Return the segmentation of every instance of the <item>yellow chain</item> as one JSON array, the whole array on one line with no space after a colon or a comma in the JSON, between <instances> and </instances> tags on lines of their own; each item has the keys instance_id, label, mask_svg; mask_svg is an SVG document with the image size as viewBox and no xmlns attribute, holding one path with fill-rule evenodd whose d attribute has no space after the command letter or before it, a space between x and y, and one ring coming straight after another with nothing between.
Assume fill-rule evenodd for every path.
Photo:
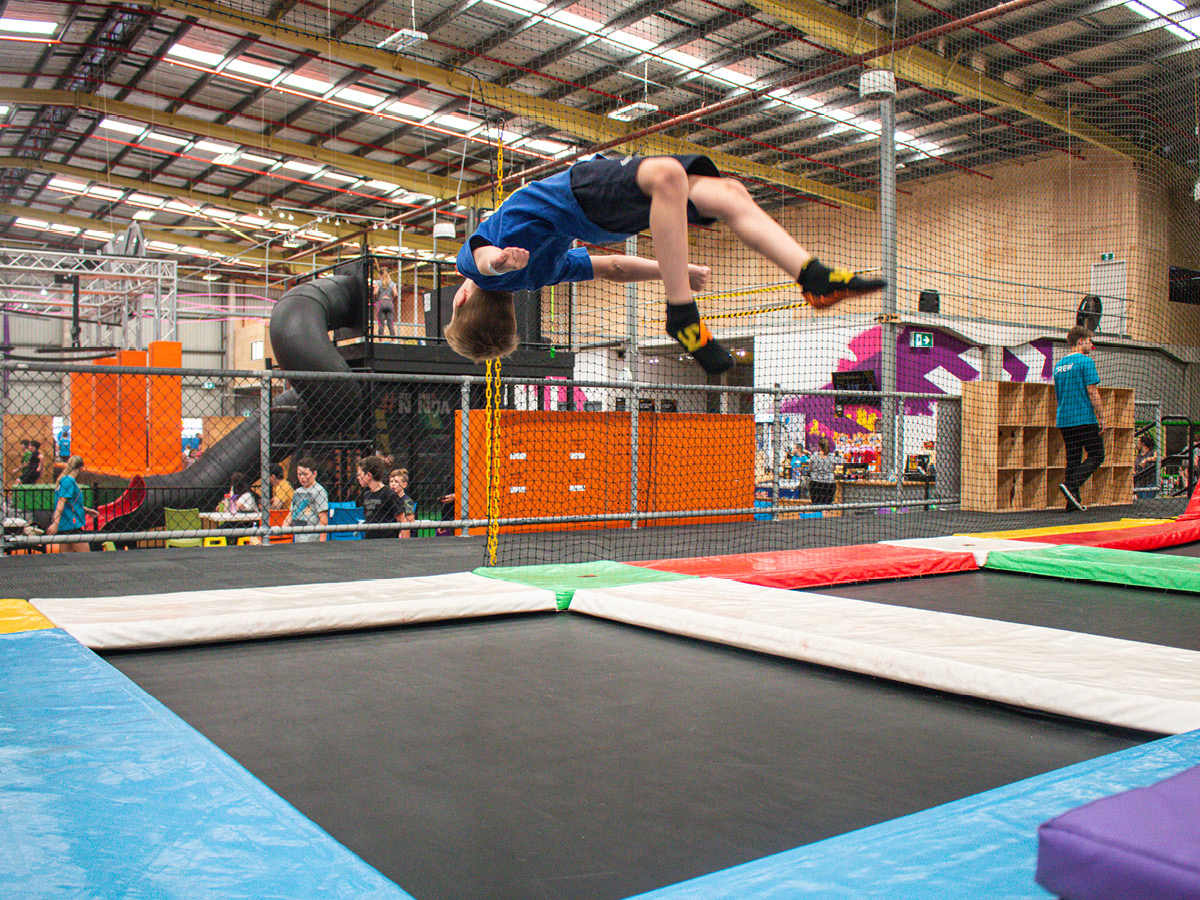
<instances>
[{"instance_id":1,"label":"yellow chain","mask_svg":"<svg viewBox=\"0 0 1200 900\"><path fill-rule=\"evenodd\" d=\"M497 141L497 207L503 202L504 196L503 184L504 172L504 159L503 128L501 127Z\"/></svg>"},{"instance_id":2,"label":"yellow chain","mask_svg":"<svg viewBox=\"0 0 1200 900\"><path fill-rule=\"evenodd\" d=\"M495 566L497 553L499 508L499 415L501 361L498 359L486 361L486 397L485 438L487 496L487 541L489 565Z\"/></svg>"}]
</instances>

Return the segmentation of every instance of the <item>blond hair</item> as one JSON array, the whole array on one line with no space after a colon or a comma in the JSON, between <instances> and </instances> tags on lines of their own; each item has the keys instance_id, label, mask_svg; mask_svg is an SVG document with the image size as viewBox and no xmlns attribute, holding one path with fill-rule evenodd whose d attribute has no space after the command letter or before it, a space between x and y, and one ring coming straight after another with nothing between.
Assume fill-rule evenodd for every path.
<instances>
[{"instance_id":1,"label":"blond hair","mask_svg":"<svg viewBox=\"0 0 1200 900\"><path fill-rule=\"evenodd\" d=\"M513 295L509 292L481 290L472 300L454 308L451 321L443 331L448 344L456 353L478 363L507 356L516 350L519 342L517 331Z\"/></svg>"},{"instance_id":2,"label":"blond hair","mask_svg":"<svg viewBox=\"0 0 1200 900\"><path fill-rule=\"evenodd\" d=\"M78 455L71 455L68 459L59 477L56 481L56 486L61 483L62 479L68 476L73 476L84 467L84 461L82 457Z\"/></svg>"}]
</instances>

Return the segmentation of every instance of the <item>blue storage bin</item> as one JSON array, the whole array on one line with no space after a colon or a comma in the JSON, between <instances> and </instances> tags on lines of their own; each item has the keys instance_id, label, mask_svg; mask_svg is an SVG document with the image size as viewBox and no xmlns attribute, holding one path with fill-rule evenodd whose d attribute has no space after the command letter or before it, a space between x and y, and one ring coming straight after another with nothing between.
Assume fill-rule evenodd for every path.
<instances>
[{"instance_id":1,"label":"blue storage bin","mask_svg":"<svg viewBox=\"0 0 1200 900\"><path fill-rule=\"evenodd\" d=\"M362 509L356 504L351 502L335 502L329 504L329 525L346 525L362 523L364 518ZM359 531L348 531L346 532L329 532L329 539L342 541L363 540L363 533Z\"/></svg>"}]
</instances>

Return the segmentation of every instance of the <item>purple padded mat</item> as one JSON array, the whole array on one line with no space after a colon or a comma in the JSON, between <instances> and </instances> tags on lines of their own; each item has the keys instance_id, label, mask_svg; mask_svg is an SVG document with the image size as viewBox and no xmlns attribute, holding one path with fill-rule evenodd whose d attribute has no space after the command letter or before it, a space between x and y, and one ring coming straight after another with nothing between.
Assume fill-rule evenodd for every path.
<instances>
[{"instance_id":1,"label":"purple padded mat","mask_svg":"<svg viewBox=\"0 0 1200 900\"><path fill-rule=\"evenodd\" d=\"M1195 767L1151 786L1135 789L1086 804L1042 824L1038 830L1039 841L1036 880L1040 885L1065 900L1197 900L1200 896L1200 767Z\"/></svg>"}]
</instances>

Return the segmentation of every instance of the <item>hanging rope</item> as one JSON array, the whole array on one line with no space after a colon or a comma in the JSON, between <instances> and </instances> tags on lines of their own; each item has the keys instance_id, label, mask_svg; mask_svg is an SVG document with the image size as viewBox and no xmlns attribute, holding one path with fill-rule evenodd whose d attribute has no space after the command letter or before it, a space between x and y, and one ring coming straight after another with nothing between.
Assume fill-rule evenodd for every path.
<instances>
[{"instance_id":1,"label":"hanging rope","mask_svg":"<svg viewBox=\"0 0 1200 900\"><path fill-rule=\"evenodd\" d=\"M485 440L487 496L487 544L489 565L494 566L496 562L498 536L499 504L499 431L500 380L501 361L498 359L486 361L486 399Z\"/></svg>"},{"instance_id":2,"label":"hanging rope","mask_svg":"<svg viewBox=\"0 0 1200 900\"><path fill-rule=\"evenodd\" d=\"M504 196L503 180L504 178L504 161L503 124L502 121L498 128L497 137L497 163L496 186L496 203L497 207L503 202Z\"/></svg>"}]
</instances>

